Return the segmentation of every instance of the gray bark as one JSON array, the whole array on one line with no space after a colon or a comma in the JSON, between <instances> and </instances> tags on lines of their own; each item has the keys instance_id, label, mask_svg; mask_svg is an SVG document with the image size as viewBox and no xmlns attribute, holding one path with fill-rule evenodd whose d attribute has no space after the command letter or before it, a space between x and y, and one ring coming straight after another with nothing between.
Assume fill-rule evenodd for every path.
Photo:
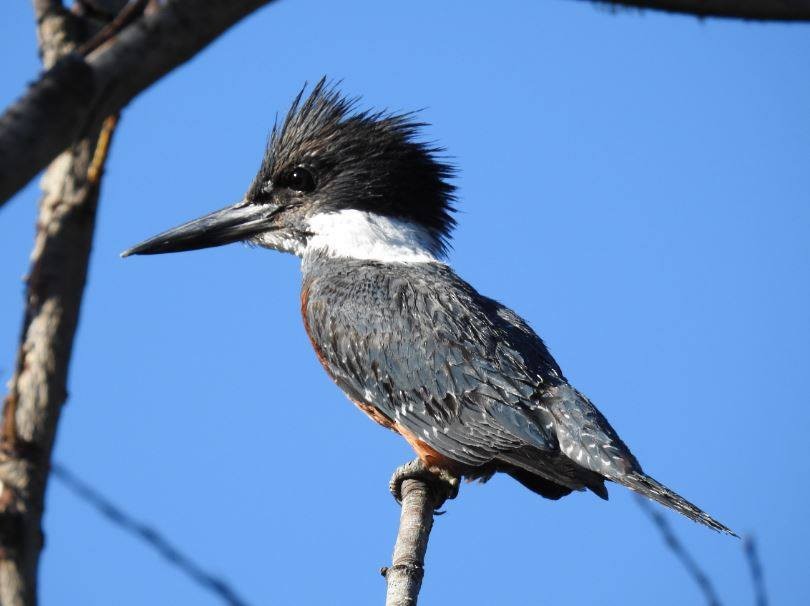
<instances>
[{"instance_id":1,"label":"gray bark","mask_svg":"<svg viewBox=\"0 0 810 606\"><path fill-rule=\"evenodd\" d=\"M386 606L416 606L424 574L424 561L430 532L432 528L434 509L436 503L429 486L424 481L413 479L406 479L402 482L401 491L402 497L400 523L392 560L392 566L381 570L387 582Z\"/></svg>"},{"instance_id":2,"label":"gray bark","mask_svg":"<svg viewBox=\"0 0 810 606\"><path fill-rule=\"evenodd\" d=\"M30 271L26 280L25 311L16 368L5 400L0 447L0 605L19 606L37 604L36 586L38 562L43 540L41 526L45 490L56 427L67 393L67 374L85 281L94 228L101 172L98 137L92 134L58 157L47 170L41 183L43 189ZM110 122L104 130L104 137L110 137L114 124Z\"/></svg>"},{"instance_id":3,"label":"gray bark","mask_svg":"<svg viewBox=\"0 0 810 606\"><path fill-rule=\"evenodd\" d=\"M34 247L26 286L25 309L16 366L4 404L0 442L0 603L4 606L29 606L37 603L37 569L43 541L41 520L51 452L58 418L67 394L67 373L85 280L94 227L101 175L115 120L110 118L99 133L94 133L80 141L52 162L41 182L43 193L40 203ZM55 64L60 57L69 53L99 26L88 19L79 27L79 16L63 9L60 3L36 0L34 5L41 58L46 67Z\"/></svg>"}]
</instances>

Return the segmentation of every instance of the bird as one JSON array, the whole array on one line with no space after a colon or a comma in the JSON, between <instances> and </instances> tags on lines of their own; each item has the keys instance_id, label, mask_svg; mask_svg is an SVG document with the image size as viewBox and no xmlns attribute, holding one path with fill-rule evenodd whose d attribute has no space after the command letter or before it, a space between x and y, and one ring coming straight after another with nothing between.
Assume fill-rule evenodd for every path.
<instances>
[{"instance_id":1,"label":"bird","mask_svg":"<svg viewBox=\"0 0 810 606\"><path fill-rule=\"evenodd\" d=\"M323 78L307 92L306 84L295 97L285 118L273 127L259 171L240 202L163 232L123 252L122 256L181 252L238 242L297 255L302 262L301 315L315 354L330 377L357 407L377 423L403 436L418 457L391 480L393 491L405 477L433 477L449 481L448 497L456 496L459 478L484 481L502 472L543 497L555 500L580 490L608 499L606 481L621 485L716 531L736 536L732 530L647 474L597 406L570 384L545 344L524 319L497 301L482 294L456 274L447 261L451 234L456 226L456 170L441 147L423 140L424 124L417 114L359 109L360 99L344 95L338 84Z\"/></svg>"}]
</instances>

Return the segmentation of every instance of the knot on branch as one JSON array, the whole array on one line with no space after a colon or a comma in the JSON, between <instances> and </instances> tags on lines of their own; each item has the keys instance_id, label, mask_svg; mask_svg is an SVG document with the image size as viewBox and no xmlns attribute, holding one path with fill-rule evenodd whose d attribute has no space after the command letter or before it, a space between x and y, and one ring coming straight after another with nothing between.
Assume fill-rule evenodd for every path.
<instances>
[{"instance_id":1,"label":"knot on branch","mask_svg":"<svg viewBox=\"0 0 810 606\"><path fill-rule=\"evenodd\" d=\"M400 563L387 567L381 567L380 574L387 579L389 574L390 573L403 574L410 577L415 580L421 581L424 576L424 566L417 562L411 562L409 563Z\"/></svg>"}]
</instances>

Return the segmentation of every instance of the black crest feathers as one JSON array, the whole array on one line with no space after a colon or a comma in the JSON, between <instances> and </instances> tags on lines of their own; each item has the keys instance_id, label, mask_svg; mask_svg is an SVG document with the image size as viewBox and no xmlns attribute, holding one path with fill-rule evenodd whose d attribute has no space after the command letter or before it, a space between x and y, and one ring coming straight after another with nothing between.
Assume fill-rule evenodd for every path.
<instances>
[{"instance_id":1,"label":"black crest feathers","mask_svg":"<svg viewBox=\"0 0 810 606\"><path fill-rule=\"evenodd\" d=\"M448 181L456 172L441 155L444 150L420 140L421 131L426 124L415 119L414 113L395 114L385 111L374 112L357 110L358 99L344 96L334 84L322 78L304 99L305 88L298 94L281 126L274 126L263 164L254 187L263 187L269 182L276 182L296 167L303 166L313 173L317 185L313 194L322 212L356 209L411 220L427 228L435 240L435 253L444 254L455 222L452 216L455 187Z\"/></svg>"}]
</instances>

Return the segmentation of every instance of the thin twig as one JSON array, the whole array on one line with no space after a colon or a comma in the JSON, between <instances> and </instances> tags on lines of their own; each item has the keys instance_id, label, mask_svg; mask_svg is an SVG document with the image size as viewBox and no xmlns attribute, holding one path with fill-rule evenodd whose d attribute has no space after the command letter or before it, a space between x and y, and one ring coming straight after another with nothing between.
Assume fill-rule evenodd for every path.
<instances>
[{"instance_id":1,"label":"thin twig","mask_svg":"<svg viewBox=\"0 0 810 606\"><path fill-rule=\"evenodd\" d=\"M430 533L432 527L435 502L429 487L425 482L415 479L406 479L402 482L401 491L402 496L400 522L392 560L392 566L380 569L387 582L386 606L416 606L424 574L424 560Z\"/></svg>"},{"instance_id":2,"label":"thin twig","mask_svg":"<svg viewBox=\"0 0 810 606\"><path fill-rule=\"evenodd\" d=\"M119 117L117 114L109 117L103 123L90 164L87 171L86 177L90 185L98 185L102 176L108 155L113 134L118 123Z\"/></svg>"},{"instance_id":3,"label":"thin twig","mask_svg":"<svg viewBox=\"0 0 810 606\"><path fill-rule=\"evenodd\" d=\"M767 606L768 600L764 582L764 575L756 543L754 537L749 535L744 538L743 543L744 551L749 567L755 594L755 602L756 606Z\"/></svg>"},{"instance_id":4,"label":"thin twig","mask_svg":"<svg viewBox=\"0 0 810 606\"><path fill-rule=\"evenodd\" d=\"M123 9L92 38L78 48L76 52L84 57L111 39L128 25L142 15L149 1L150 0L134 0L126 5Z\"/></svg>"},{"instance_id":5,"label":"thin twig","mask_svg":"<svg viewBox=\"0 0 810 606\"><path fill-rule=\"evenodd\" d=\"M636 496L636 500L641 507L650 517L660 532L666 544L679 560L702 592L708 606L721 606L721 602L709 577L688 552L672 530L664 515L643 497Z\"/></svg>"},{"instance_id":6,"label":"thin twig","mask_svg":"<svg viewBox=\"0 0 810 606\"><path fill-rule=\"evenodd\" d=\"M153 549L168 562L205 589L213 593L229 606L247 606L247 602L239 596L233 588L224 580L207 571L191 557L169 541L160 531L149 525L136 519L82 480L64 466L55 462L52 467L52 475L78 497L92 506L104 517L112 523L133 535Z\"/></svg>"}]
</instances>

